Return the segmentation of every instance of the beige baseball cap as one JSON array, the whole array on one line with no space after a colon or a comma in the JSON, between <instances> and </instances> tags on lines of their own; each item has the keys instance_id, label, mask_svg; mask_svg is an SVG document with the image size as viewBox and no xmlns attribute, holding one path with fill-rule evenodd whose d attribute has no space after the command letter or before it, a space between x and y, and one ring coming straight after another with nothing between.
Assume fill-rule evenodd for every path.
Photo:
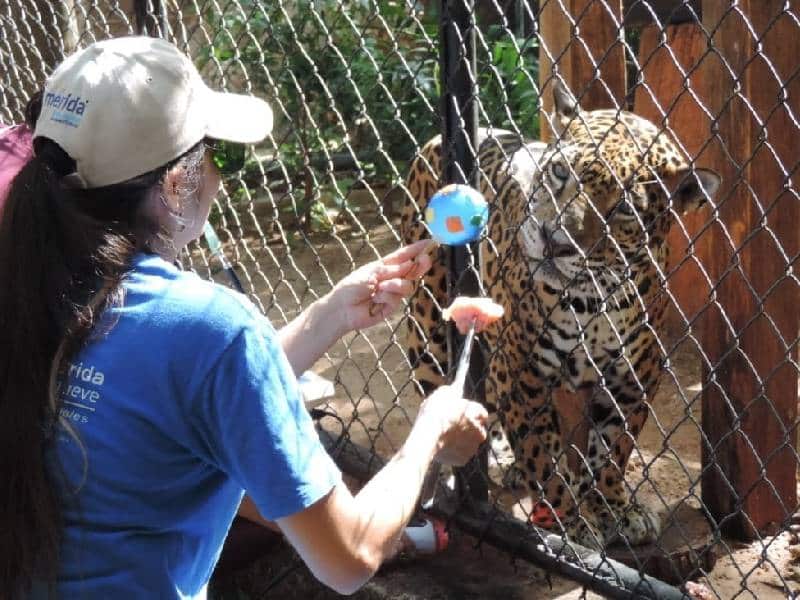
<instances>
[{"instance_id":1,"label":"beige baseball cap","mask_svg":"<svg viewBox=\"0 0 800 600\"><path fill-rule=\"evenodd\" d=\"M77 163L77 173L71 177L82 187L95 188L122 182L160 167L181 155L206 137L241 143L256 143L268 135L273 123L272 113L266 102L253 96L216 92L207 87L193 63L172 44L160 39L141 36L132 36L97 42L67 58L48 78L43 94L41 111L34 133L34 138L45 137L57 142Z\"/></svg>"}]
</instances>

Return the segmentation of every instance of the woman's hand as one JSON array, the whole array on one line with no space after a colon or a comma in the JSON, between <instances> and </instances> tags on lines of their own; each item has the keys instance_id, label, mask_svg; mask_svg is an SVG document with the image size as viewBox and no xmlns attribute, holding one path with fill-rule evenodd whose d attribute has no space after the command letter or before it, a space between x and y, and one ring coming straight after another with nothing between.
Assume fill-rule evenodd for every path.
<instances>
[{"instance_id":1,"label":"woman's hand","mask_svg":"<svg viewBox=\"0 0 800 600\"><path fill-rule=\"evenodd\" d=\"M480 444L485 441L487 434L488 413L481 404L464 399L452 386L444 385L435 390L422 404L416 422L440 428L439 448L435 459L444 465L462 466L475 454Z\"/></svg>"},{"instance_id":2,"label":"woman's hand","mask_svg":"<svg viewBox=\"0 0 800 600\"><path fill-rule=\"evenodd\" d=\"M391 314L414 289L416 281L430 269L432 262L428 252L434 242L430 240L422 240L394 251L381 259L364 265L341 280L330 293L328 303L331 317L342 323L343 333L372 326Z\"/></svg>"},{"instance_id":3,"label":"woman's hand","mask_svg":"<svg viewBox=\"0 0 800 600\"><path fill-rule=\"evenodd\" d=\"M431 267L432 261L428 253L434 241L423 240L390 253L382 259L363 266L344 278L327 294L309 307L278 332L285 353L296 374L300 374L311 366L344 334L355 329L363 329L375 324L393 312L404 298L412 293L416 281Z\"/></svg>"}]
</instances>

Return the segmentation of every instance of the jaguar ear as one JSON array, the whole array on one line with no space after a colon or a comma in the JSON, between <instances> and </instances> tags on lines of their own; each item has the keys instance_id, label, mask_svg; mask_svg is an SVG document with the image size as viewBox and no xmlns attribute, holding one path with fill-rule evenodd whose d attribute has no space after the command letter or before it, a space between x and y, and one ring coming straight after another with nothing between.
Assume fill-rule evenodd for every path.
<instances>
[{"instance_id":1,"label":"jaguar ear","mask_svg":"<svg viewBox=\"0 0 800 600\"><path fill-rule=\"evenodd\" d=\"M570 91L561 79L556 79L553 85L554 109L552 122L556 134L561 135L572 120L580 114L581 108Z\"/></svg>"},{"instance_id":2,"label":"jaguar ear","mask_svg":"<svg viewBox=\"0 0 800 600\"><path fill-rule=\"evenodd\" d=\"M698 209L709 199L713 199L718 192L721 182L721 177L712 170L700 168L693 169L686 168L678 170L674 175L667 176L664 181L674 207L679 214L683 214L689 211Z\"/></svg>"}]
</instances>

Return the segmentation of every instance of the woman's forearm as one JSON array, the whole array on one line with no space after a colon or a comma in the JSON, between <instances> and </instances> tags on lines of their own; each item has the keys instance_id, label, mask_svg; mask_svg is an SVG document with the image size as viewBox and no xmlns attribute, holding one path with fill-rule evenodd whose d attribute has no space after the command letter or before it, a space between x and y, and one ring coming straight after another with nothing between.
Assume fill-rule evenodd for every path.
<instances>
[{"instance_id":1,"label":"woman's forearm","mask_svg":"<svg viewBox=\"0 0 800 600\"><path fill-rule=\"evenodd\" d=\"M369 534L363 538L375 556L378 565L393 553L403 531L416 510L419 497L427 471L438 449L441 431L436 427L426 422L420 422L412 430L400 450L358 493L354 498L362 529Z\"/></svg>"},{"instance_id":2,"label":"woman's forearm","mask_svg":"<svg viewBox=\"0 0 800 600\"><path fill-rule=\"evenodd\" d=\"M278 520L278 524L317 577L341 593L351 593L371 577L385 559L393 554L404 529L414 512L427 470L434 457L446 464L464 465L486 438L485 426L488 416L484 407L460 397L461 391L450 386L442 386L432 393L422 404L411 432L399 452L354 497L344 484L339 484L327 495L303 511Z\"/></svg>"},{"instance_id":3,"label":"woman's forearm","mask_svg":"<svg viewBox=\"0 0 800 600\"><path fill-rule=\"evenodd\" d=\"M298 315L295 319L278 331L278 336L283 349L295 373L299 375L311 367L344 333L343 323L340 315L336 315L330 303L331 295L326 295L315 302Z\"/></svg>"},{"instance_id":4,"label":"woman's forearm","mask_svg":"<svg viewBox=\"0 0 800 600\"><path fill-rule=\"evenodd\" d=\"M434 423L418 421L400 451L354 497L344 485L338 486L324 499L302 513L279 521L281 528L315 575L323 582L344 595L352 593L370 579L385 559L394 553L403 531L414 512L428 466L439 448L441 431Z\"/></svg>"}]
</instances>

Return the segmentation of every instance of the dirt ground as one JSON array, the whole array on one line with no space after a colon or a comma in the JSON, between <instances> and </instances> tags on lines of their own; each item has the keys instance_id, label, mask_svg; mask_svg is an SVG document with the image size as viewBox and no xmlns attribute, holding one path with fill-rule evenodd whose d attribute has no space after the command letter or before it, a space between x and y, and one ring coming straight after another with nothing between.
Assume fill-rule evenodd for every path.
<instances>
[{"instance_id":1,"label":"dirt ground","mask_svg":"<svg viewBox=\"0 0 800 600\"><path fill-rule=\"evenodd\" d=\"M360 227L347 218L336 226L336 235L321 232L285 245L278 230L270 229L252 230L244 219L244 230L231 230L237 244L226 244L226 256L234 262L247 290L262 303L262 307L277 326L293 317L301 308L328 291L333 283L353 268L400 246L391 223L372 210L358 212ZM341 417L353 441L387 458L401 445L416 414L419 400L413 388L411 370L403 352L405 329L401 312L392 319L363 332L351 334L336 344L312 370L336 383L336 396L320 406ZM641 501L666 516L675 504L690 496L689 506L700 506L700 366L696 348L686 341L671 354L671 368L665 373L649 419L630 463L628 480ZM355 598L460 598L563 599L583 597L578 586L557 577L548 578L542 570L482 545L478 551L474 540L456 533L456 542L442 557L391 566ZM716 566L702 580L712 591L711 597L723 599L752 598L760 600L787 597L787 591L800 591L800 555L786 533L744 546L718 539ZM262 562L239 578L239 598L329 598L321 588L314 588L303 568L294 570L287 577L289 588L303 589L305 595L291 595L284 586L265 591L263 586L274 579L280 560L270 555L265 566ZM227 280L214 259L209 261L214 279ZM209 273L196 252L193 266L203 275ZM250 218L262 221L256 212Z\"/></svg>"}]
</instances>

